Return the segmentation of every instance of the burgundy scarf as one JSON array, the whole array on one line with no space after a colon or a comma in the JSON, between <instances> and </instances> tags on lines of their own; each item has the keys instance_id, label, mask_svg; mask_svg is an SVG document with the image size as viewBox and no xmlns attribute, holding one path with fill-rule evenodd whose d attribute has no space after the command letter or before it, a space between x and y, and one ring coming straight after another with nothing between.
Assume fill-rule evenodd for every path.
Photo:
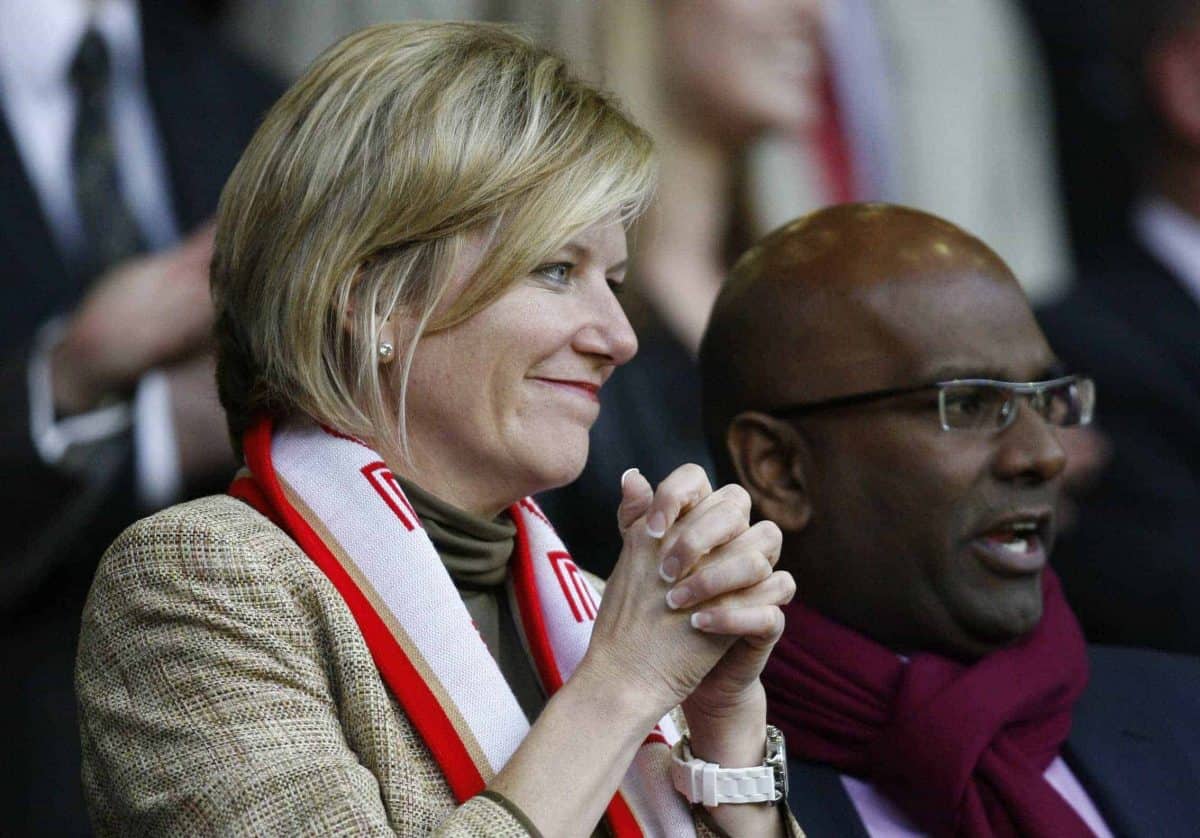
<instances>
[{"instance_id":1,"label":"burgundy scarf","mask_svg":"<svg viewBox=\"0 0 1200 838\"><path fill-rule=\"evenodd\" d=\"M903 809L920 828L934 836L975 836L1068 838L1093 835L1073 809L1042 776L1069 734L1073 707L1089 680L1086 647L1081 631L1062 595L1057 578L1048 570L1043 574L1044 616L1035 631L1018 645L991 654L969 666L927 652L915 655L906 663L885 647L810 610L797 600L787 607L787 627L764 672L771 721L785 733L790 753L806 760L823 763L871 783Z\"/></svg>"}]
</instances>

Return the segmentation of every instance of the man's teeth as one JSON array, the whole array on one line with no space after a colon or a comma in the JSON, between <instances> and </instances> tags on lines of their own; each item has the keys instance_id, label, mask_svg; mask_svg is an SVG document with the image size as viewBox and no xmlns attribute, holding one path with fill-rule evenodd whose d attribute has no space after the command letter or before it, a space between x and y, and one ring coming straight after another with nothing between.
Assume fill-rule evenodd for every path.
<instances>
[{"instance_id":1,"label":"man's teeth","mask_svg":"<svg viewBox=\"0 0 1200 838\"><path fill-rule=\"evenodd\" d=\"M994 532L990 540L998 547L1014 554L1021 554L1029 552L1031 540L1037 537L1038 526L1035 521L1019 521Z\"/></svg>"}]
</instances>

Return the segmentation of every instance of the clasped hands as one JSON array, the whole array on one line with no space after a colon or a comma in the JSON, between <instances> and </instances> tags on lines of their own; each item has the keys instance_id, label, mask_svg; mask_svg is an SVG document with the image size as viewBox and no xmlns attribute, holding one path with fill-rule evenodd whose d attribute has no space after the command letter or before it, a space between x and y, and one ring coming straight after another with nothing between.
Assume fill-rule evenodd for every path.
<instances>
[{"instance_id":1,"label":"clasped hands","mask_svg":"<svg viewBox=\"0 0 1200 838\"><path fill-rule=\"evenodd\" d=\"M676 469L654 491L643 476L631 470L622 479L623 500L618 515L625 547L607 584L588 653L589 664L601 666L627 686L631 700L645 702L655 718L682 703L697 756L729 766L758 764L762 759L766 699L758 677L785 624L781 607L792 599L796 587L790 573L775 570L781 547L781 530L768 520L750 526L750 498L743 488L731 484L713 491L702 468L689 464Z\"/></svg>"}]
</instances>

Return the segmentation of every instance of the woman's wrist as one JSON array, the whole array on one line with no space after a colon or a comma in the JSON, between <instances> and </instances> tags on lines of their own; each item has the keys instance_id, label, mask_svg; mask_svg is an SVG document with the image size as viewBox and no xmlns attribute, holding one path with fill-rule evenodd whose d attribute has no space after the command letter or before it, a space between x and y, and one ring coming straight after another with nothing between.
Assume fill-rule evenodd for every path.
<instances>
[{"instance_id":1,"label":"woman's wrist","mask_svg":"<svg viewBox=\"0 0 1200 838\"><path fill-rule=\"evenodd\" d=\"M761 685L756 682L757 690L750 690L744 700L731 705L723 705L716 711L684 706L688 717L690 745L693 757L728 768L746 768L762 765L766 755L766 700ZM725 835L783 836L787 834L786 817L778 804L752 803L739 805L722 805L706 809L706 818Z\"/></svg>"},{"instance_id":2,"label":"woman's wrist","mask_svg":"<svg viewBox=\"0 0 1200 838\"><path fill-rule=\"evenodd\" d=\"M629 676L608 666L589 651L580 662L562 689L580 690L582 695L596 699L601 712L615 724L628 725L637 730L644 728L647 734L675 704L670 698L657 697L655 691L645 689Z\"/></svg>"},{"instance_id":3,"label":"woman's wrist","mask_svg":"<svg viewBox=\"0 0 1200 838\"><path fill-rule=\"evenodd\" d=\"M685 702L684 711L688 721L691 750L696 758L730 768L752 767L761 764L765 753L766 729L766 696L757 680L738 703L717 708L711 708L697 702Z\"/></svg>"}]
</instances>

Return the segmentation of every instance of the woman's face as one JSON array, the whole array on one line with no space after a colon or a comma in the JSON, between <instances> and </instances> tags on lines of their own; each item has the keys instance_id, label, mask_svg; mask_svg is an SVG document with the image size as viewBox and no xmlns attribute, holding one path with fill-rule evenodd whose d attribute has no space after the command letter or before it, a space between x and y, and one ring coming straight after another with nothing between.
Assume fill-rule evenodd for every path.
<instances>
[{"instance_id":1,"label":"woman's face","mask_svg":"<svg viewBox=\"0 0 1200 838\"><path fill-rule=\"evenodd\" d=\"M434 494L469 511L492 515L525 495L567 483L581 472L588 452L588 433L600 410L600 388L615 368L633 357L638 344L613 290L623 281L627 251L624 228L616 221L591 227L544 260L544 264L486 308L457 326L422 338L417 347L408 388L408 432L416 473L401 471ZM481 261L483 243L478 239L459 262L448 297L454 298Z\"/></svg>"},{"instance_id":2,"label":"woman's face","mask_svg":"<svg viewBox=\"0 0 1200 838\"><path fill-rule=\"evenodd\" d=\"M700 125L719 126L735 140L742 141L765 130L797 128L810 119L815 110L812 91L818 67L818 35L820 0L666 0L664 22L664 58L672 99Z\"/></svg>"}]
</instances>

